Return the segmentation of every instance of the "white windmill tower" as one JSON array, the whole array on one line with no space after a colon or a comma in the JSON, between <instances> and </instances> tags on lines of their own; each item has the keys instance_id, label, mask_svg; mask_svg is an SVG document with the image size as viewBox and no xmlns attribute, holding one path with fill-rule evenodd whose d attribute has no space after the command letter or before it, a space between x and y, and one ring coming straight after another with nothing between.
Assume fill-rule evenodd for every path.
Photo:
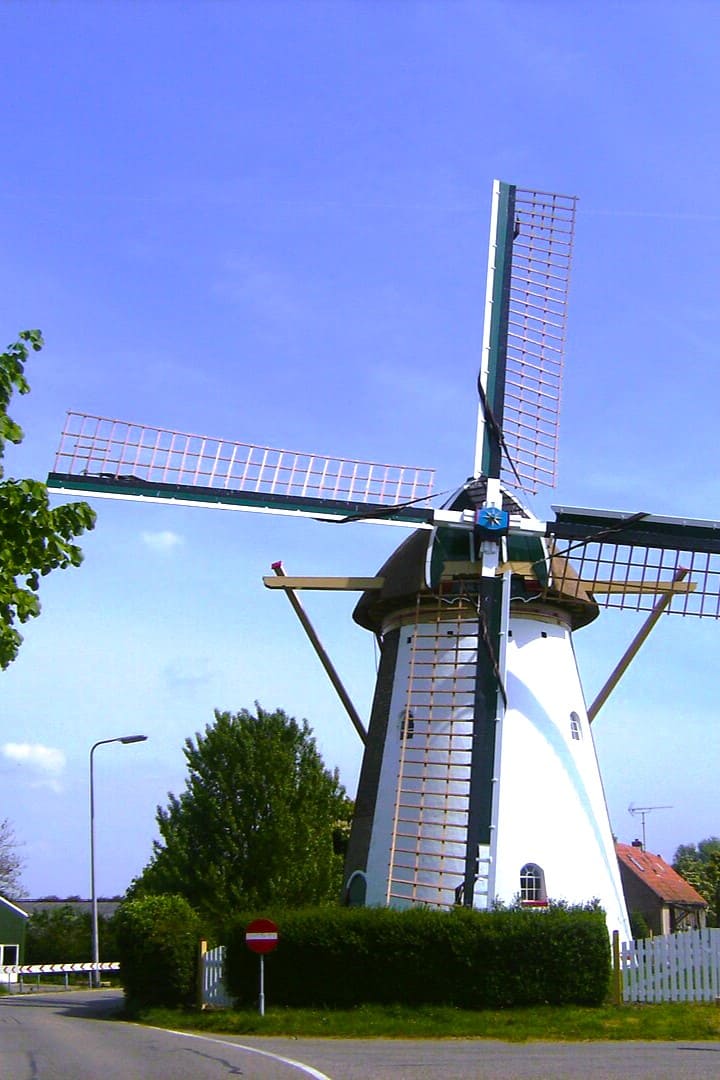
<instances>
[{"instance_id":1,"label":"white windmill tower","mask_svg":"<svg viewBox=\"0 0 720 1080\"><path fill-rule=\"evenodd\" d=\"M614 512L556 508L554 522L541 522L524 506L526 494L554 481L567 294L576 199L494 183L477 443L473 474L443 510L429 503L432 476L427 470L295 453L70 413L48 485L61 491L140 501L165 501L348 522L361 520L410 526L414 531L373 578L301 579L285 577L279 565L266 585L284 588L312 636L295 588L353 588L362 591L354 619L377 635L382 654L368 732L347 698L328 659L314 641L365 746L347 862L346 897L349 903L489 906L498 901L543 905L551 898L583 903L596 897L607 912L608 926L629 938L627 917L590 723L619 672L587 710L575 662L571 634L597 617L599 604L650 611L645 633L664 610L717 617L720 612L718 585L719 524Z\"/></svg>"}]
</instances>

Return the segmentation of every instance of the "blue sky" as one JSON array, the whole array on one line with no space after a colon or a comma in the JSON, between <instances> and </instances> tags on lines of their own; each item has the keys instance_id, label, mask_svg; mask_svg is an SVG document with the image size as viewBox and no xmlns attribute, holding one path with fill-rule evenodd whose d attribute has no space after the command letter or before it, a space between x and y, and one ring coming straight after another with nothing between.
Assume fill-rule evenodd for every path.
<instances>
[{"instance_id":1,"label":"blue sky","mask_svg":"<svg viewBox=\"0 0 720 1080\"><path fill-rule=\"evenodd\" d=\"M552 502L720 519L720 484L716 464L720 239L718 126L720 11L714 3L415 2L403 0L18 3L0 7L3 169L0 280L5 341L25 327L42 327L48 345L27 369L33 392L13 409L27 440L6 455L7 475L47 475L68 409L238 440L436 468L438 489L457 487L472 466L491 180L579 195L557 491L534 505L543 514ZM13 820L26 863L24 882L29 895L88 894L88 752L95 740L142 731L147 744L103 747L96 753L98 890L121 893L150 857L156 805L184 786L183 741L211 721L214 708L279 707L310 721L325 759L354 795L361 748L283 596L264 589L260 580L277 558L296 574L373 574L404 533L367 524L346 528L248 514L102 501L83 567L44 581L42 617L27 627L21 657L0 679L0 814ZM623 841L640 834L627 806L673 806L647 817L648 846L670 859L677 845L720 833L716 671L720 626L681 618L662 622L594 726L614 830ZM352 596L309 595L304 602L363 716L369 711L376 662L372 638L351 623ZM634 618L613 612L576 636L576 647L589 701L637 628Z\"/></svg>"}]
</instances>

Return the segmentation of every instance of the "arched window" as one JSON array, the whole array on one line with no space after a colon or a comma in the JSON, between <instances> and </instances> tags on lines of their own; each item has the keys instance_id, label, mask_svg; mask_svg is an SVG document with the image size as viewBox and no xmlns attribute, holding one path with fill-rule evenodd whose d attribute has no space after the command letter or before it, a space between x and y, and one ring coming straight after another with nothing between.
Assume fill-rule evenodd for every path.
<instances>
[{"instance_id":1,"label":"arched window","mask_svg":"<svg viewBox=\"0 0 720 1080\"><path fill-rule=\"evenodd\" d=\"M357 907L365 905L367 882L365 872L356 869L351 875L346 885L345 896L345 904L349 907Z\"/></svg>"},{"instance_id":2,"label":"arched window","mask_svg":"<svg viewBox=\"0 0 720 1080\"><path fill-rule=\"evenodd\" d=\"M542 868L535 864L529 863L523 866L520 873L520 899L522 904L530 906L547 906L547 900L544 875Z\"/></svg>"},{"instance_id":3,"label":"arched window","mask_svg":"<svg viewBox=\"0 0 720 1080\"><path fill-rule=\"evenodd\" d=\"M570 721L571 735L573 740L581 741L582 736L581 721L577 712L572 711L570 715Z\"/></svg>"}]
</instances>

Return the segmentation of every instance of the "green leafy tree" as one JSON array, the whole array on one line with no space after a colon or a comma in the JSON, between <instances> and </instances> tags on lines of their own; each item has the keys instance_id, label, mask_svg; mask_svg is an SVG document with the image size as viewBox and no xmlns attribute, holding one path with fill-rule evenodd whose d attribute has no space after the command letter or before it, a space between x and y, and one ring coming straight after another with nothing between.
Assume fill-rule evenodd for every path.
<instances>
[{"instance_id":1,"label":"green leafy tree","mask_svg":"<svg viewBox=\"0 0 720 1080\"><path fill-rule=\"evenodd\" d=\"M343 837L351 806L337 775L326 768L306 720L299 723L280 709L270 713L257 705L254 714L245 709L235 714L215 711L215 722L184 744L188 773L185 791L178 797L170 793L167 809L158 807L157 822L162 840L155 842L152 860L131 887L130 895L173 893L182 895L197 909L220 923L236 908L295 907L338 900L341 885Z\"/></svg>"},{"instance_id":2,"label":"green leafy tree","mask_svg":"<svg viewBox=\"0 0 720 1080\"><path fill-rule=\"evenodd\" d=\"M71 903L58 905L51 910L35 910L28 919L25 956L28 963L88 962L92 957L91 912L78 911ZM98 920L99 930L100 961L116 961L118 957L114 921L100 915Z\"/></svg>"},{"instance_id":3,"label":"green leafy tree","mask_svg":"<svg viewBox=\"0 0 720 1080\"><path fill-rule=\"evenodd\" d=\"M708 903L707 923L711 926L720 926L720 837L711 837L694 844L680 845L675 854L673 868L699 892Z\"/></svg>"},{"instance_id":4,"label":"green leafy tree","mask_svg":"<svg viewBox=\"0 0 720 1080\"><path fill-rule=\"evenodd\" d=\"M40 611L38 594L40 578L55 569L79 565L83 554L72 541L75 537L94 526L95 513L86 503L66 504L50 509L46 484L30 479L5 479L3 465L6 442L18 444L23 440L23 431L7 412L14 391L26 395L30 388L23 371L31 351L38 352L44 344L39 330L28 330L20 333L17 341L0 354L0 669L4 670L17 656L22 639L16 625L38 615Z\"/></svg>"}]
</instances>

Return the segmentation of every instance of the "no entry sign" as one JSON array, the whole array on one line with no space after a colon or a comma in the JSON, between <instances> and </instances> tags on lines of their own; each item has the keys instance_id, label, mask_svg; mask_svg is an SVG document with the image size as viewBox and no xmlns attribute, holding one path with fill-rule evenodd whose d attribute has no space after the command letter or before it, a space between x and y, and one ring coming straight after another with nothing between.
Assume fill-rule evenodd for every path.
<instances>
[{"instance_id":1,"label":"no entry sign","mask_svg":"<svg viewBox=\"0 0 720 1080\"><path fill-rule=\"evenodd\" d=\"M246 928L245 938L247 947L254 952L260 954L265 954L274 950L278 943L278 926L269 919L260 918L252 921Z\"/></svg>"},{"instance_id":2,"label":"no entry sign","mask_svg":"<svg viewBox=\"0 0 720 1080\"><path fill-rule=\"evenodd\" d=\"M247 947L259 955L260 980L259 1009L260 1015L264 1017L265 1009L264 978L264 955L274 950L278 942L278 929L276 924L268 919L260 918L254 920L246 927L245 938Z\"/></svg>"}]
</instances>

